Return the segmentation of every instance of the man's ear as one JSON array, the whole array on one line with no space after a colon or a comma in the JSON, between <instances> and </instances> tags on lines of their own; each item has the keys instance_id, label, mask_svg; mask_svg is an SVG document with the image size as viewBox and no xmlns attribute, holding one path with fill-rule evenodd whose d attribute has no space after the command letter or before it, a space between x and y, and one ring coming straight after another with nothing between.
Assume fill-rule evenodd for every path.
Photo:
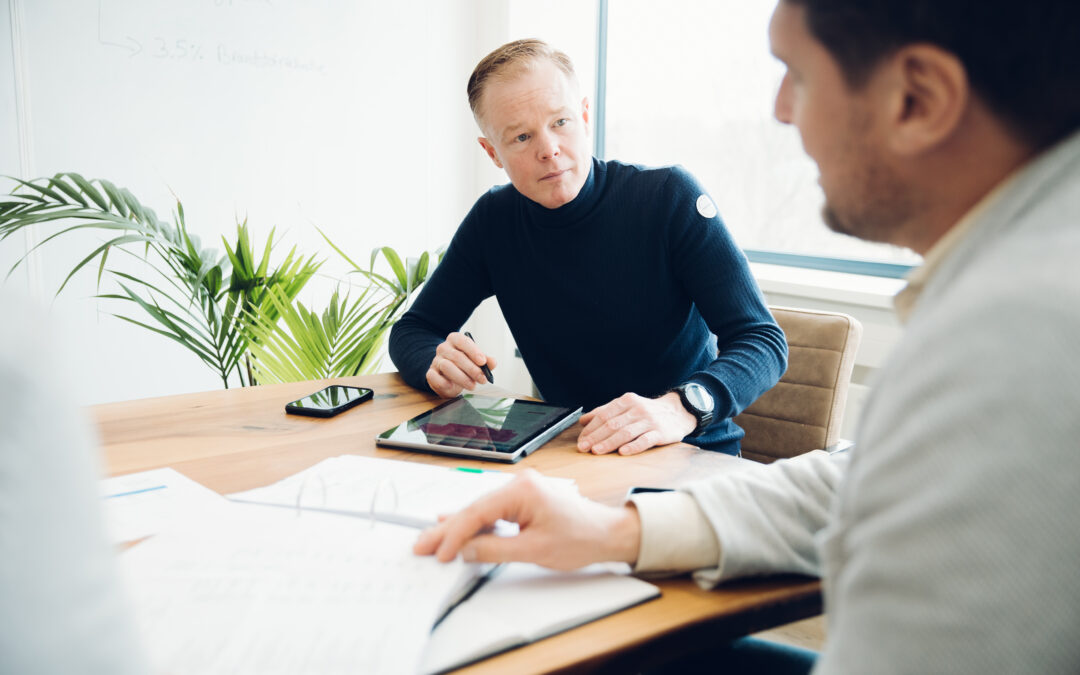
<instances>
[{"instance_id":1,"label":"man's ear","mask_svg":"<svg viewBox=\"0 0 1080 675\"><path fill-rule=\"evenodd\" d=\"M591 135L591 127L590 112L589 97L583 97L581 104L582 106L582 111L581 115L584 123L587 135Z\"/></svg>"},{"instance_id":2,"label":"man's ear","mask_svg":"<svg viewBox=\"0 0 1080 675\"><path fill-rule=\"evenodd\" d=\"M484 137L478 137L478 141L487 154L498 168L502 169L504 168L498 157L494 147L489 140Z\"/></svg>"},{"instance_id":3,"label":"man's ear","mask_svg":"<svg viewBox=\"0 0 1080 675\"><path fill-rule=\"evenodd\" d=\"M966 71L961 62L953 54L932 45L917 44L902 48L890 60L895 78L891 78L895 87L890 100L890 116L891 124L889 144L896 153L906 156L917 155L939 146L952 136L961 122L970 102L971 93Z\"/></svg>"}]
</instances>

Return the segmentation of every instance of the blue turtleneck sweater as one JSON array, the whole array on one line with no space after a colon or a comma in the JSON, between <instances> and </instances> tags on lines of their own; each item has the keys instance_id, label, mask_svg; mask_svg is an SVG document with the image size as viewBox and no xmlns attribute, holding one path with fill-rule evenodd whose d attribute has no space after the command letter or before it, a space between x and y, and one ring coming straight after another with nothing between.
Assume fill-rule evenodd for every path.
<instances>
[{"instance_id":1,"label":"blue turtleneck sweater","mask_svg":"<svg viewBox=\"0 0 1080 675\"><path fill-rule=\"evenodd\" d=\"M393 326L388 347L392 359L409 385L428 390L425 375L439 343L459 328L482 301L494 294L541 396L552 403L589 410L628 392L655 398L681 383L697 382L708 388L716 402L716 421L700 436L687 440L700 447L736 454L744 432L729 420L776 383L786 368L787 347L783 333L768 312L742 252L731 239L708 196L691 175L680 167L650 168L594 159L590 175L575 200L550 210L526 198L509 184L491 189L478 200L456 232L445 255L409 311Z\"/></svg>"}]
</instances>

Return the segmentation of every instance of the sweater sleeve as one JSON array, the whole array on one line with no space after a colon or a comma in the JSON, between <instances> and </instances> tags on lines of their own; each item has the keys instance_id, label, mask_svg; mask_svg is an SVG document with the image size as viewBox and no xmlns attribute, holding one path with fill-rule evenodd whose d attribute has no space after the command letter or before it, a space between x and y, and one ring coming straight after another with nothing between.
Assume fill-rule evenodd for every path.
<instances>
[{"instance_id":1,"label":"sweater sleeve","mask_svg":"<svg viewBox=\"0 0 1080 675\"><path fill-rule=\"evenodd\" d=\"M702 587L712 587L726 580L740 577L780 573L820 574L820 563L814 539L829 521L833 499L846 467L848 453L833 456L818 450L791 459L753 467L735 474L725 474L691 484L679 493L643 496L633 499L642 521L642 541L635 572L683 572L696 569L694 577Z\"/></svg>"},{"instance_id":2,"label":"sweater sleeve","mask_svg":"<svg viewBox=\"0 0 1080 675\"><path fill-rule=\"evenodd\" d=\"M666 184L666 197L672 209L669 231L669 248L672 267L709 328L717 338L718 357L703 370L693 374L690 379L707 387L716 401L716 418L720 420L735 416L776 383L787 368L787 344L784 334L768 310L760 290L752 276L746 258L725 227L712 200L692 176L677 166L672 172Z\"/></svg>"},{"instance_id":3,"label":"sweater sleeve","mask_svg":"<svg viewBox=\"0 0 1080 675\"><path fill-rule=\"evenodd\" d=\"M488 243L483 236L481 215L485 210L484 203L491 193L479 200L459 227L452 240L444 257L425 284L411 308L397 321L391 331L388 348L391 359L407 383L417 389L431 391L426 379L426 373L434 357L436 347L445 340L448 334L459 329L478 305L493 293L485 259L485 252Z\"/></svg>"}]
</instances>

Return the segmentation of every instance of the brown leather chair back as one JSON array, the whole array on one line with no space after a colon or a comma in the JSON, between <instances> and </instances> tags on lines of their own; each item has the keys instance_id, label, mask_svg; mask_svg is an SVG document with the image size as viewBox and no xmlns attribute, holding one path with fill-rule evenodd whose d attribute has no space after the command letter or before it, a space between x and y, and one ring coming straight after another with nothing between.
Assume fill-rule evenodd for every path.
<instances>
[{"instance_id":1,"label":"brown leather chair back","mask_svg":"<svg viewBox=\"0 0 1080 675\"><path fill-rule=\"evenodd\" d=\"M733 420L747 432L741 443L742 453L746 458L765 463L833 445L838 441L855 356L861 337L862 327L858 320L846 314L778 307L769 308L786 336L789 348L788 367L780 381Z\"/></svg>"}]
</instances>

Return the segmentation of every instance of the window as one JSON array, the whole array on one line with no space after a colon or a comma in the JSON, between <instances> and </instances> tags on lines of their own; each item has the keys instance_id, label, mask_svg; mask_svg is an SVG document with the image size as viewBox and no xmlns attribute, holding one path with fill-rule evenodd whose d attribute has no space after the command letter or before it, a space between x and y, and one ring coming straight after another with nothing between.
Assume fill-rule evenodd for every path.
<instances>
[{"instance_id":1,"label":"window","mask_svg":"<svg viewBox=\"0 0 1080 675\"><path fill-rule=\"evenodd\" d=\"M601 33L600 86L604 124L601 134L604 158L651 165L682 164L711 192L730 231L752 260L898 277L920 258L906 249L864 242L831 232L821 221L822 196L814 163L803 153L797 131L773 119L773 102L784 68L768 51L767 27L774 3L739 0L620 0L611 3L601 0Z\"/></svg>"}]
</instances>

